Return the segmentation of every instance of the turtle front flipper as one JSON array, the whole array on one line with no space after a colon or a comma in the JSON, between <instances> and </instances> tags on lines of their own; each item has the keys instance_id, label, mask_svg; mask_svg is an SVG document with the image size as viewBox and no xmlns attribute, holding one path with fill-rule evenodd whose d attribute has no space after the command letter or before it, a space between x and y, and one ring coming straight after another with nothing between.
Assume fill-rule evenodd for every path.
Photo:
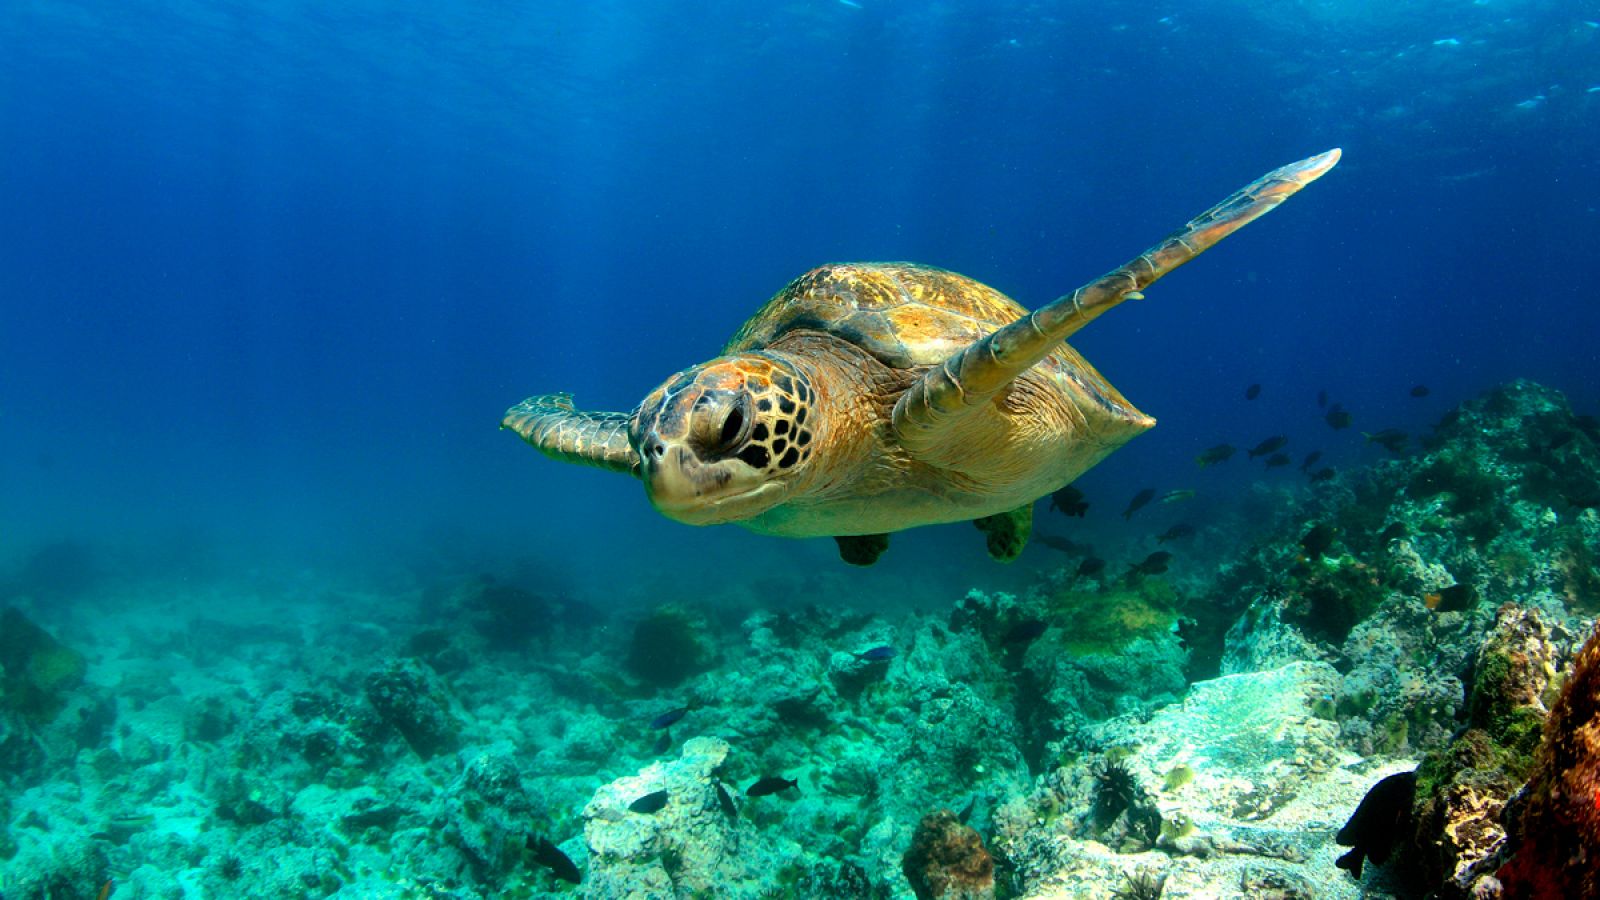
<instances>
[{"instance_id":1,"label":"turtle front flipper","mask_svg":"<svg viewBox=\"0 0 1600 900\"><path fill-rule=\"evenodd\" d=\"M639 458L629 440L628 431L631 414L616 412L588 412L576 410L568 392L532 397L509 409L502 420L501 427L513 430L530 444L551 458L562 461L594 466L639 477Z\"/></svg>"},{"instance_id":2,"label":"turtle front flipper","mask_svg":"<svg viewBox=\"0 0 1600 900\"><path fill-rule=\"evenodd\" d=\"M1126 299L1143 296L1138 292L1276 206L1328 171L1339 160L1340 150L1336 149L1272 171L1187 223L1184 227L1123 266L984 337L933 367L899 398L893 410L893 426L901 445L914 454L936 447L967 412L987 404L1021 374L1053 352L1061 342L1089 322Z\"/></svg>"}]
</instances>

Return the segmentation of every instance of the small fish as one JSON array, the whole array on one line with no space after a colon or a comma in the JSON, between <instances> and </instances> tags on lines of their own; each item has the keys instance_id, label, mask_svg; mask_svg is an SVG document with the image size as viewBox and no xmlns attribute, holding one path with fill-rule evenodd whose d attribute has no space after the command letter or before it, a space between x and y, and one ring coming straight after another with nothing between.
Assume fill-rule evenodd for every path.
<instances>
[{"instance_id":1,"label":"small fish","mask_svg":"<svg viewBox=\"0 0 1600 900\"><path fill-rule=\"evenodd\" d=\"M101 887L97 895L97 900L108 900L114 884L113 880L108 879Z\"/></svg>"},{"instance_id":2,"label":"small fish","mask_svg":"<svg viewBox=\"0 0 1600 900\"><path fill-rule=\"evenodd\" d=\"M1172 526L1163 533L1157 537L1158 544L1163 544L1169 541L1183 539L1193 536L1196 532L1194 527L1185 523L1181 523Z\"/></svg>"},{"instance_id":3,"label":"small fish","mask_svg":"<svg viewBox=\"0 0 1600 900\"><path fill-rule=\"evenodd\" d=\"M673 743L670 730L664 729L653 747L653 753L656 755L664 754L671 748Z\"/></svg>"},{"instance_id":4,"label":"small fish","mask_svg":"<svg viewBox=\"0 0 1600 900\"><path fill-rule=\"evenodd\" d=\"M975 794L969 801L963 809L957 816L958 822L963 825L967 824L971 817L977 805L978 798Z\"/></svg>"},{"instance_id":5,"label":"small fish","mask_svg":"<svg viewBox=\"0 0 1600 900\"><path fill-rule=\"evenodd\" d=\"M1368 791L1347 823L1337 834L1336 841L1341 845L1355 848L1336 861L1336 866L1348 870L1359 882L1364 857L1380 865L1386 861L1397 842L1411 830L1410 822L1417 777L1414 771L1391 775L1381 780Z\"/></svg>"},{"instance_id":6,"label":"small fish","mask_svg":"<svg viewBox=\"0 0 1600 900\"><path fill-rule=\"evenodd\" d=\"M836 0L841 5L855 9L863 9L862 5L854 0Z\"/></svg>"},{"instance_id":7,"label":"small fish","mask_svg":"<svg viewBox=\"0 0 1600 900\"><path fill-rule=\"evenodd\" d=\"M1082 561L1075 574L1080 577L1096 575L1105 569L1106 563L1103 559L1096 557L1089 557Z\"/></svg>"},{"instance_id":8,"label":"small fish","mask_svg":"<svg viewBox=\"0 0 1600 900\"><path fill-rule=\"evenodd\" d=\"M780 776L767 776L760 779L747 788L745 792L748 797L760 797L778 793L793 788L798 789L798 779L786 779Z\"/></svg>"},{"instance_id":9,"label":"small fish","mask_svg":"<svg viewBox=\"0 0 1600 900\"><path fill-rule=\"evenodd\" d=\"M1414 398L1423 398L1428 396L1431 392L1427 386L1422 384L1417 384L1410 389L1409 395Z\"/></svg>"},{"instance_id":10,"label":"small fish","mask_svg":"<svg viewBox=\"0 0 1600 900\"><path fill-rule=\"evenodd\" d=\"M1448 47L1459 46L1461 43L1459 39L1452 37L1444 38L1433 41L1433 46Z\"/></svg>"},{"instance_id":11,"label":"small fish","mask_svg":"<svg viewBox=\"0 0 1600 900\"><path fill-rule=\"evenodd\" d=\"M1149 503L1155 496L1155 490L1152 488L1146 488L1135 495L1122 515L1126 519L1130 519L1132 514Z\"/></svg>"},{"instance_id":12,"label":"small fish","mask_svg":"<svg viewBox=\"0 0 1600 900\"><path fill-rule=\"evenodd\" d=\"M667 729L681 720L692 710L693 706L683 706L657 716L648 723L648 727L654 730Z\"/></svg>"},{"instance_id":13,"label":"small fish","mask_svg":"<svg viewBox=\"0 0 1600 900\"><path fill-rule=\"evenodd\" d=\"M1551 440L1547 448L1550 451L1558 450L1572 441L1579 434L1575 431L1566 431Z\"/></svg>"},{"instance_id":14,"label":"small fish","mask_svg":"<svg viewBox=\"0 0 1600 900\"><path fill-rule=\"evenodd\" d=\"M1394 522L1383 529L1379 536L1379 541L1385 545L1403 536L1407 533L1407 528L1405 524L1401 522Z\"/></svg>"},{"instance_id":15,"label":"small fish","mask_svg":"<svg viewBox=\"0 0 1600 900\"><path fill-rule=\"evenodd\" d=\"M1393 428L1374 433L1362 432L1368 443L1375 443L1396 454L1402 453L1410 437L1404 432Z\"/></svg>"},{"instance_id":16,"label":"small fish","mask_svg":"<svg viewBox=\"0 0 1600 900\"><path fill-rule=\"evenodd\" d=\"M1332 526L1325 523L1320 523L1309 530L1302 538L1300 543L1308 558L1312 560L1321 559L1332 545L1336 534L1336 529Z\"/></svg>"},{"instance_id":17,"label":"small fish","mask_svg":"<svg viewBox=\"0 0 1600 900\"><path fill-rule=\"evenodd\" d=\"M896 656L897 652L893 646L882 645L854 655L857 659L869 662L887 662Z\"/></svg>"},{"instance_id":18,"label":"small fish","mask_svg":"<svg viewBox=\"0 0 1600 900\"><path fill-rule=\"evenodd\" d=\"M1165 551L1157 551L1152 553L1142 561L1131 566L1130 572L1136 572L1142 575L1156 575L1165 573L1168 569L1168 565L1173 557L1172 553Z\"/></svg>"},{"instance_id":19,"label":"small fish","mask_svg":"<svg viewBox=\"0 0 1600 900\"><path fill-rule=\"evenodd\" d=\"M1285 446L1289 440L1286 436L1278 435L1263 440L1247 452L1248 458L1252 459L1271 454Z\"/></svg>"},{"instance_id":20,"label":"small fish","mask_svg":"<svg viewBox=\"0 0 1600 900\"><path fill-rule=\"evenodd\" d=\"M1067 539L1052 535L1038 535L1032 539L1045 546L1062 553L1074 556L1083 556L1092 553L1092 547L1087 544L1080 544Z\"/></svg>"},{"instance_id":21,"label":"small fish","mask_svg":"<svg viewBox=\"0 0 1600 900\"><path fill-rule=\"evenodd\" d=\"M661 790L650 793L638 798L629 804L629 811L640 814L653 814L665 807L669 799L669 791Z\"/></svg>"},{"instance_id":22,"label":"small fish","mask_svg":"<svg viewBox=\"0 0 1600 900\"><path fill-rule=\"evenodd\" d=\"M1311 466L1321 459L1322 455L1322 451L1314 451L1307 455L1299 469L1304 472L1309 472Z\"/></svg>"},{"instance_id":23,"label":"small fish","mask_svg":"<svg viewBox=\"0 0 1600 900\"><path fill-rule=\"evenodd\" d=\"M1471 607L1477 599L1476 594L1470 586L1461 584L1455 584L1437 591L1426 594L1424 598L1425 604L1428 608L1438 612L1454 612L1463 611Z\"/></svg>"},{"instance_id":24,"label":"small fish","mask_svg":"<svg viewBox=\"0 0 1600 900\"><path fill-rule=\"evenodd\" d=\"M1180 489L1171 491L1161 497L1159 502L1163 504L1168 504L1193 499L1196 495L1195 489Z\"/></svg>"},{"instance_id":25,"label":"small fish","mask_svg":"<svg viewBox=\"0 0 1600 900\"><path fill-rule=\"evenodd\" d=\"M1049 509L1059 511L1069 517L1084 517L1089 505L1084 499L1083 491L1069 485L1052 493Z\"/></svg>"},{"instance_id":26,"label":"small fish","mask_svg":"<svg viewBox=\"0 0 1600 900\"><path fill-rule=\"evenodd\" d=\"M1227 444L1220 444L1204 451L1196 458L1197 464L1202 468L1227 461L1237 452L1237 448Z\"/></svg>"},{"instance_id":27,"label":"small fish","mask_svg":"<svg viewBox=\"0 0 1600 900\"><path fill-rule=\"evenodd\" d=\"M536 838L530 835L527 839L526 845L528 849L534 851L536 862L551 871L555 877L573 884L580 884L582 875L572 860L554 844L544 837Z\"/></svg>"},{"instance_id":28,"label":"small fish","mask_svg":"<svg viewBox=\"0 0 1600 900\"><path fill-rule=\"evenodd\" d=\"M1023 644L1030 643L1044 634L1048 627L1048 623L1038 619L1029 619L1015 625L1007 632L1002 641L1005 645Z\"/></svg>"},{"instance_id":29,"label":"small fish","mask_svg":"<svg viewBox=\"0 0 1600 900\"><path fill-rule=\"evenodd\" d=\"M1331 481L1336 475L1336 470L1331 467L1325 467L1310 474L1309 479L1311 483L1321 483Z\"/></svg>"},{"instance_id":30,"label":"small fish","mask_svg":"<svg viewBox=\"0 0 1600 900\"><path fill-rule=\"evenodd\" d=\"M1279 452L1271 455L1265 461L1266 468L1275 468L1289 465L1293 461L1287 453Z\"/></svg>"},{"instance_id":31,"label":"small fish","mask_svg":"<svg viewBox=\"0 0 1600 900\"><path fill-rule=\"evenodd\" d=\"M1338 404L1335 405L1328 411L1324 418L1328 425L1336 430L1341 430L1350 426L1352 422L1352 415Z\"/></svg>"},{"instance_id":32,"label":"small fish","mask_svg":"<svg viewBox=\"0 0 1600 900\"><path fill-rule=\"evenodd\" d=\"M738 811L734 801L731 795L726 789L721 782L716 782L715 786L718 797L718 801L722 811L728 819L736 819L738 815Z\"/></svg>"},{"instance_id":33,"label":"small fish","mask_svg":"<svg viewBox=\"0 0 1600 900\"><path fill-rule=\"evenodd\" d=\"M1244 396L1246 400L1254 400L1260 395L1262 388L1260 384L1256 383L1257 384L1252 384L1247 388Z\"/></svg>"},{"instance_id":34,"label":"small fish","mask_svg":"<svg viewBox=\"0 0 1600 900\"><path fill-rule=\"evenodd\" d=\"M1318 407L1324 409L1327 407L1328 398L1326 390L1318 390L1317 399Z\"/></svg>"}]
</instances>

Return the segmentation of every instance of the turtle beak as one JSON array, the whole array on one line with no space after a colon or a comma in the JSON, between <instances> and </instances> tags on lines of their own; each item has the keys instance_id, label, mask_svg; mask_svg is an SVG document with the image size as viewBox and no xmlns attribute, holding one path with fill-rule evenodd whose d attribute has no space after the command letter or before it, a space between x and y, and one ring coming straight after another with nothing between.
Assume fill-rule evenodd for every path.
<instances>
[{"instance_id":1,"label":"turtle beak","mask_svg":"<svg viewBox=\"0 0 1600 900\"><path fill-rule=\"evenodd\" d=\"M642 445L642 477L649 500L658 511L669 518L685 524L700 525L719 524L748 518L770 506L774 495L781 494L781 487L758 477L735 462L726 460L704 462L683 444L663 442L653 434Z\"/></svg>"},{"instance_id":2,"label":"turtle beak","mask_svg":"<svg viewBox=\"0 0 1600 900\"><path fill-rule=\"evenodd\" d=\"M646 489L652 504L670 517L679 518L675 513L700 505L707 494L713 492L717 483L712 471L681 445L667 445L656 439L646 443L643 472Z\"/></svg>"}]
</instances>

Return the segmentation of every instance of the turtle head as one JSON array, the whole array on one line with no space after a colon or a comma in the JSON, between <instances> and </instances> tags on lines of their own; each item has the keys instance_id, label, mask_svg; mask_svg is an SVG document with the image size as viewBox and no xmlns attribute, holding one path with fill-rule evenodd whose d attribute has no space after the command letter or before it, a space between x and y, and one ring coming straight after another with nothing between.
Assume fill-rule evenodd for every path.
<instances>
[{"instance_id":1,"label":"turtle head","mask_svg":"<svg viewBox=\"0 0 1600 900\"><path fill-rule=\"evenodd\" d=\"M815 391L801 372L787 362L759 352L723 357L679 373L649 394L634 413L629 436L641 462L640 473L652 504L667 517L689 524L714 524L744 520L767 511L785 499L813 451Z\"/></svg>"}]
</instances>

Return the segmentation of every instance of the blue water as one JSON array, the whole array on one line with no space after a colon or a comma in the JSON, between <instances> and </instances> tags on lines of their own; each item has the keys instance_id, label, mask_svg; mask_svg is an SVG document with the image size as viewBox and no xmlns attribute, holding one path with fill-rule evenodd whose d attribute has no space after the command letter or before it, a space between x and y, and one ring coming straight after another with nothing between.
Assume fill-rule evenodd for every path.
<instances>
[{"instance_id":1,"label":"blue water","mask_svg":"<svg viewBox=\"0 0 1600 900\"><path fill-rule=\"evenodd\" d=\"M1191 460L1204 447L1286 433L1297 458L1314 448L1341 467L1383 458L1357 432L1395 426L1417 433L1460 400L1516 376L1561 388L1581 413L1599 409L1600 34L1595 7L1578 2L976 3L879 0L761 3L80 2L9 0L0 9L0 553L11 559L63 538L177 560L176 546L233 565L294 563L365 568L429 558L545 560L588 594L698 588L836 564L831 541L792 542L676 525L652 513L636 481L549 462L495 426L504 408L530 394L567 389L591 409L627 409L672 371L711 357L744 317L793 277L826 260L910 259L964 271L1036 306L1117 265L1258 174L1336 145L1346 152L1338 169L1284 207L1075 338L1073 343L1158 425L1079 482L1100 512L1116 512L1137 489L1196 487L1212 499L1299 474L1234 464L1200 472ZM975 531L956 525L900 536L874 578L993 571ZM1355 427L1337 434L1320 421L1319 388L1355 414Z\"/></svg>"}]
</instances>

